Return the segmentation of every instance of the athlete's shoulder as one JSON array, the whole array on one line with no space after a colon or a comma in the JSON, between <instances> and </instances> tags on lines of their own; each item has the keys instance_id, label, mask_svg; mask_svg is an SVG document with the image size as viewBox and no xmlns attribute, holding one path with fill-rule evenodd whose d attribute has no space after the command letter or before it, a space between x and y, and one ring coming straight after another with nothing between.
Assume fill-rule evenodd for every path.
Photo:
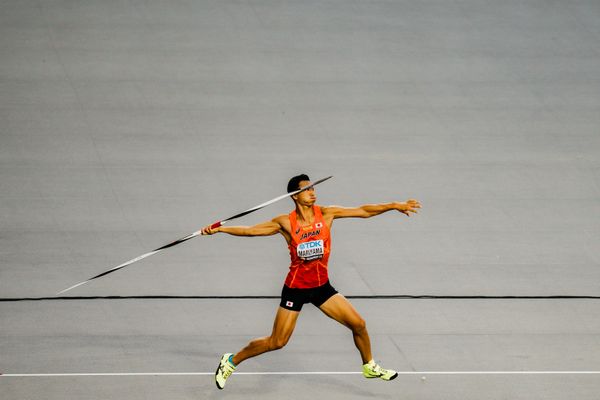
<instances>
[{"instance_id":1,"label":"athlete's shoulder","mask_svg":"<svg viewBox=\"0 0 600 400\"><path fill-rule=\"evenodd\" d=\"M289 224L289 215L287 214L280 214L272 219L272 221L281 225L285 224Z\"/></svg>"},{"instance_id":2,"label":"athlete's shoulder","mask_svg":"<svg viewBox=\"0 0 600 400\"><path fill-rule=\"evenodd\" d=\"M279 214L279 215L274 218L273 217L273 222L280 222L288 219L289 215L290 214Z\"/></svg>"},{"instance_id":3,"label":"athlete's shoulder","mask_svg":"<svg viewBox=\"0 0 600 400\"><path fill-rule=\"evenodd\" d=\"M289 215L285 214L281 214L272 219L272 222L278 225L280 230L280 233L284 235L288 241L289 243L290 238L289 236L292 229L289 217Z\"/></svg>"},{"instance_id":4,"label":"athlete's shoulder","mask_svg":"<svg viewBox=\"0 0 600 400\"><path fill-rule=\"evenodd\" d=\"M320 209L322 214L324 215L329 214L333 214L338 210L341 208L338 206L333 205L329 205L327 206L318 206Z\"/></svg>"}]
</instances>

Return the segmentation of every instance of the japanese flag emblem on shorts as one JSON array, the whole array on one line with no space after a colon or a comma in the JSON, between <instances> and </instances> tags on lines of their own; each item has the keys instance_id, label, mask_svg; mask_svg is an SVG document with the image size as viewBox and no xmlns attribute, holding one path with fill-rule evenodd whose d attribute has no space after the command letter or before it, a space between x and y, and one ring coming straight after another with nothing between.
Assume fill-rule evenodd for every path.
<instances>
[{"instance_id":1,"label":"japanese flag emblem on shorts","mask_svg":"<svg viewBox=\"0 0 600 400\"><path fill-rule=\"evenodd\" d=\"M293 304L295 304L291 301L287 301L286 304L287 307L293 307Z\"/></svg>"}]
</instances>

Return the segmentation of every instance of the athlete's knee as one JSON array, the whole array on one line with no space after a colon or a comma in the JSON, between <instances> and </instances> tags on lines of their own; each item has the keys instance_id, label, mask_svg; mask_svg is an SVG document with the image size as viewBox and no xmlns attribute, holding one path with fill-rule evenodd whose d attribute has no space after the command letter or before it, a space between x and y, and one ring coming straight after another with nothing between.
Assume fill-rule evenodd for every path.
<instances>
[{"instance_id":1,"label":"athlete's knee","mask_svg":"<svg viewBox=\"0 0 600 400\"><path fill-rule=\"evenodd\" d=\"M366 322L363 318L359 317L352 321L352 322L350 326L351 330L355 333L361 333L365 331L366 329Z\"/></svg>"},{"instance_id":2,"label":"athlete's knee","mask_svg":"<svg viewBox=\"0 0 600 400\"><path fill-rule=\"evenodd\" d=\"M277 337L271 336L269 342L269 350L277 350L282 348L288 343L289 339L289 337Z\"/></svg>"}]
</instances>

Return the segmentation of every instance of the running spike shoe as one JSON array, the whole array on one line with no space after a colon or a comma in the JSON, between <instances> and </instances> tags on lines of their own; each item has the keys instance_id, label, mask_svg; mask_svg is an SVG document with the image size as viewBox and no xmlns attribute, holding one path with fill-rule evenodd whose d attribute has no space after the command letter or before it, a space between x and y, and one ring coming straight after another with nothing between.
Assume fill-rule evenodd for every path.
<instances>
[{"instance_id":1,"label":"running spike shoe","mask_svg":"<svg viewBox=\"0 0 600 400\"><path fill-rule=\"evenodd\" d=\"M222 356L219 365L215 373L215 379L217 387L222 390L224 388L227 378L237 369L229 360L230 356L232 356L232 353L227 353Z\"/></svg>"},{"instance_id":2,"label":"running spike shoe","mask_svg":"<svg viewBox=\"0 0 600 400\"><path fill-rule=\"evenodd\" d=\"M383 369L377 364L372 360L368 363L363 365L363 376L367 378L380 378L384 380L389 381L395 379L398 375L397 371Z\"/></svg>"}]
</instances>

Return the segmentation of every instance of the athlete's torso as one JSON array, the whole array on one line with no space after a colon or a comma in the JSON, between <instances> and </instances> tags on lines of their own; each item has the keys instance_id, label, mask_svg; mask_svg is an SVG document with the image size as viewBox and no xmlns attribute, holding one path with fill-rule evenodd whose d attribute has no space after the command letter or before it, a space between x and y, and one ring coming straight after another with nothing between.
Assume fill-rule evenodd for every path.
<instances>
[{"instance_id":1,"label":"athlete's torso","mask_svg":"<svg viewBox=\"0 0 600 400\"><path fill-rule=\"evenodd\" d=\"M312 223L301 227L297 219L297 214L295 210L289 214L290 232L289 248L291 260L290 269L285 282L285 285L291 288L312 288L320 286L324 284L328 281L328 262L330 251L331 238L330 237L330 228L323 217L320 206L313 206L314 218Z\"/></svg>"}]
</instances>

